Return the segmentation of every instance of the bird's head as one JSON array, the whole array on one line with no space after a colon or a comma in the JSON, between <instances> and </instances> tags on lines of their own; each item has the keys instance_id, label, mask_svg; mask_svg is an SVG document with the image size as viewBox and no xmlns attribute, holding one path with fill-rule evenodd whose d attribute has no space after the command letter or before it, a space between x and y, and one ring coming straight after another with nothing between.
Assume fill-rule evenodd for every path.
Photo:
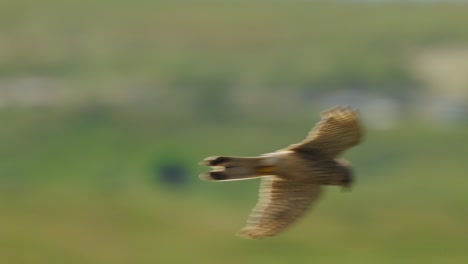
<instances>
[{"instance_id":1,"label":"bird's head","mask_svg":"<svg viewBox=\"0 0 468 264\"><path fill-rule=\"evenodd\" d=\"M354 182L353 170L352 169L351 165L348 161L343 159L339 159L338 162L341 166L343 172L342 173L342 177L340 177L338 186L339 185L343 187L343 190L350 190L351 187Z\"/></svg>"}]
</instances>

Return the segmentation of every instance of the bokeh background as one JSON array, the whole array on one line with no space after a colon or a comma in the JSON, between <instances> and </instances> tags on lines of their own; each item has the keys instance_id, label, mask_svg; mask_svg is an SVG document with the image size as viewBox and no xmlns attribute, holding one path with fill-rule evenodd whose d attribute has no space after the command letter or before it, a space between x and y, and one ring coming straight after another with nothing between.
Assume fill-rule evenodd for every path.
<instances>
[{"instance_id":1,"label":"bokeh background","mask_svg":"<svg viewBox=\"0 0 468 264\"><path fill-rule=\"evenodd\" d=\"M425 1L345 1L335 2L255 0L251 1L47 0L2 0L0 6L0 263L100 263L468 263L468 4ZM351 193L330 187L321 201L304 219L280 236L259 241L243 240L234 235L242 226L257 197L258 181L215 183L200 182L196 176L205 169L197 165L204 157L214 155L258 155L301 141L318 119L320 111L338 104L347 104L359 109L366 125L366 142L344 154L353 162L358 179Z\"/></svg>"}]
</instances>

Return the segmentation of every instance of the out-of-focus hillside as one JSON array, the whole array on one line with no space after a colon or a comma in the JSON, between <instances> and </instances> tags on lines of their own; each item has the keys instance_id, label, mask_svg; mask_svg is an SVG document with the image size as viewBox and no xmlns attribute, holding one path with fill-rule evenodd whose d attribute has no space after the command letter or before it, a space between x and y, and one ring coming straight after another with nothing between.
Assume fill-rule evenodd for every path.
<instances>
[{"instance_id":1,"label":"out-of-focus hillside","mask_svg":"<svg viewBox=\"0 0 468 264\"><path fill-rule=\"evenodd\" d=\"M466 263L468 238L467 145L468 41L468 6L461 3L319 3L304 1L109 1L7 0L0 3L0 121L0 263L287 263ZM337 104L349 104L361 110L367 134L363 144L344 153L352 161L358 181L351 193L328 187L322 200L306 218L279 237L258 241L241 240L233 235L243 224L257 197L258 181L219 183L200 182L196 175L204 170L196 164L207 155L258 155L300 141L319 118L319 112Z\"/></svg>"},{"instance_id":2,"label":"out-of-focus hillside","mask_svg":"<svg viewBox=\"0 0 468 264\"><path fill-rule=\"evenodd\" d=\"M467 23L466 4L340 3L312 3L305 1L280 2L264 1L245 2L233 1L134 1L130 4L124 1L38 1L17 0L3 2L0 12L2 42L0 43L1 105L61 105L97 103L153 106L162 115L173 113L183 115L189 112L204 116L217 115L221 119L231 111L259 112L261 108L278 104L285 105L279 110L294 113L309 105L323 102L324 98L333 101L342 101L340 95L330 98L330 92L352 91L366 101L378 98L389 99L397 108L404 107L419 116L419 112L428 110L424 105L441 94L434 91L452 85L450 72L466 69L468 65L460 65L457 59L466 55L467 32L464 28ZM458 108L466 105L466 91L461 94L452 91L466 90L467 82L463 81L446 90L441 108L456 104L454 111L440 109L461 120Z\"/></svg>"}]
</instances>

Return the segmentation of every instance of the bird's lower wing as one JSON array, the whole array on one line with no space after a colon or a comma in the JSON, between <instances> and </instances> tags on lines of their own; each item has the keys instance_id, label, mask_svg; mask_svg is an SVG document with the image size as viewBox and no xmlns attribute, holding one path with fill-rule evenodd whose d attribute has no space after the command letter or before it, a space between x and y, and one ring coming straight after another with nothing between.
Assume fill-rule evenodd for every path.
<instances>
[{"instance_id":1,"label":"bird's lower wing","mask_svg":"<svg viewBox=\"0 0 468 264\"><path fill-rule=\"evenodd\" d=\"M259 200L256 206L252 211L246 225L239 233L241 237L257 239L278 234L293 223L306 212L309 207L316 201L319 196L322 188L311 178L296 180L285 180L277 176L263 177L262 179L259 196Z\"/></svg>"}]
</instances>

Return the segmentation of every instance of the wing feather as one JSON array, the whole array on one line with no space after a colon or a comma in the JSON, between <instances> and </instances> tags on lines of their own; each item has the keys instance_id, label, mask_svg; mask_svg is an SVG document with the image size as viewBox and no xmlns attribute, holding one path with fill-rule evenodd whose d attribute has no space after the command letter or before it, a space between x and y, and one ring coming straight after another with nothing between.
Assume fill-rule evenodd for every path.
<instances>
[{"instance_id":1,"label":"wing feather","mask_svg":"<svg viewBox=\"0 0 468 264\"><path fill-rule=\"evenodd\" d=\"M358 112L348 107L335 107L326 111L321 114L322 119L314 127L309 133L305 140L299 143L292 145L287 148L288 150L309 152L313 151L317 151L324 155L331 157L335 157L337 156L347 149L361 142L363 133Z\"/></svg>"},{"instance_id":2,"label":"wing feather","mask_svg":"<svg viewBox=\"0 0 468 264\"><path fill-rule=\"evenodd\" d=\"M252 211L247 221L247 225L239 233L240 236L248 238L257 239L269 236L273 236L281 232L293 223L305 213L318 198L321 190L320 186L311 178L296 180L284 180L278 176L262 177L258 203Z\"/></svg>"}]
</instances>

